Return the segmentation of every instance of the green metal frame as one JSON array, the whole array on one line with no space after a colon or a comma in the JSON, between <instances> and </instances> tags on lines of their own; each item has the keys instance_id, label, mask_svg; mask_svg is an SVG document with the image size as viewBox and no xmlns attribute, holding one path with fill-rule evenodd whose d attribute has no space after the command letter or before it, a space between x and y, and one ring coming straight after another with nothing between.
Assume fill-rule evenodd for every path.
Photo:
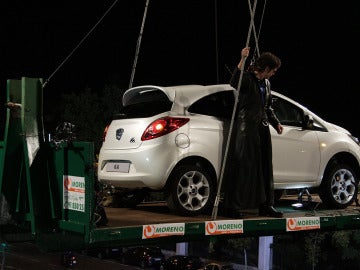
<instances>
[{"instance_id":1,"label":"green metal frame","mask_svg":"<svg viewBox=\"0 0 360 270\"><path fill-rule=\"evenodd\" d=\"M9 110L10 110L6 105L4 108L4 115L0 117L4 117L1 128L0 141L0 189L1 191L4 168L5 158L5 156L7 143L8 131L10 113ZM6 102L10 101L9 100L9 93L10 92L6 91Z\"/></svg>"},{"instance_id":2,"label":"green metal frame","mask_svg":"<svg viewBox=\"0 0 360 270\"><path fill-rule=\"evenodd\" d=\"M40 149L42 126L42 122L39 118L42 114L42 96L41 79L22 78L21 80L7 80L7 103L10 102L20 105L7 108L7 119L5 128L4 143L3 165L1 175L1 191L8 202L13 219L20 221L18 225L29 227L31 234L35 234L35 228L34 207L32 192L33 188L31 180L31 173L30 165L36 157L36 151Z\"/></svg>"},{"instance_id":3,"label":"green metal frame","mask_svg":"<svg viewBox=\"0 0 360 270\"><path fill-rule=\"evenodd\" d=\"M58 143L46 143L44 147L45 151L44 155L49 179L47 191L50 195L48 204L51 209L51 215L46 218L49 227L44 229L37 235L36 239L43 248L52 250L81 249L85 248L91 241L91 232L95 227L95 196L94 165L95 164L93 143L87 142L60 142ZM66 200L67 185L67 179L80 179L82 184L79 192L73 192L75 195L73 202L78 209L67 208L71 199Z\"/></svg>"},{"instance_id":4,"label":"green metal frame","mask_svg":"<svg viewBox=\"0 0 360 270\"><path fill-rule=\"evenodd\" d=\"M4 135L0 150L0 191L6 198L13 221L13 225L10 231L14 232L14 225L16 229L14 233L23 235L22 239L32 239L37 240L46 239L48 235L52 235L70 245L74 239L83 246L90 241L90 231L93 227L94 199L94 148L93 143L81 142L69 142L55 143L45 142L42 114L43 98L42 79L24 77L20 80L7 80L7 103L18 104L7 108ZM79 192L73 192L77 201L80 197L85 203L80 211L66 208L65 195L67 191L64 187L64 180L78 177L84 184L84 189Z\"/></svg>"}]
</instances>

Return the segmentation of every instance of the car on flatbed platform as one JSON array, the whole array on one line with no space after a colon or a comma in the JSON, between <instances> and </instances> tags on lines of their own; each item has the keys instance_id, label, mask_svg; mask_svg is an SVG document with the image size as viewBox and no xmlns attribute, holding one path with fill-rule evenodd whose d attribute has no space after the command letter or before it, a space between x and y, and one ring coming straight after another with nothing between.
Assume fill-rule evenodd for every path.
<instances>
[{"instance_id":1,"label":"car on flatbed platform","mask_svg":"<svg viewBox=\"0 0 360 270\"><path fill-rule=\"evenodd\" d=\"M109 126L105 130L103 143L99 153L98 178L101 183L125 190L124 198L130 207L143 201L148 191L163 191L169 208L183 215L194 215L207 212L212 208L218 191L223 159L226 152L228 133L233 118L236 90L227 84L205 86L199 85L189 85L165 87L148 85L131 88L124 93L121 113L115 115ZM279 135L271 128L273 147L274 185L278 198L284 190L297 190L312 189L320 195L322 202L330 208L345 208L354 202L357 196L360 173L360 151L359 140L342 127L328 122L295 101L273 90L273 109L284 127L283 134Z\"/></svg>"}]
</instances>

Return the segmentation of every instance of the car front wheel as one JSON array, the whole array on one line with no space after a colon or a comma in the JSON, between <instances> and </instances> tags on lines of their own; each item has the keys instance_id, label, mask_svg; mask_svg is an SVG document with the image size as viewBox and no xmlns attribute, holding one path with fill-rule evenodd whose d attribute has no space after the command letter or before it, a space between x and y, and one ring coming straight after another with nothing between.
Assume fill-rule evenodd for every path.
<instances>
[{"instance_id":1,"label":"car front wheel","mask_svg":"<svg viewBox=\"0 0 360 270\"><path fill-rule=\"evenodd\" d=\"M353 169L349 166L345 164L333 164L327 171L324 176L320 189L319 194L322 201L326 206L332 208L341 209L345 208L353 203L357 196L358 190L358 183L359 181Z\"/></svg>"},{"instance_id":2,"label":"car front wheel","mask_svg":"<svg viewBox=\"0 0 360 270\"><path fill-rule=\"evenodd\" d=\"M215 182L207 172L201 167L193 165L182 165L175 169L169 180L169 184L167 195L167 204L170 209L179 213L179 214L188 216L195 215L208 211L213 205L216 193Z\"/></svg>"}]
</instances>

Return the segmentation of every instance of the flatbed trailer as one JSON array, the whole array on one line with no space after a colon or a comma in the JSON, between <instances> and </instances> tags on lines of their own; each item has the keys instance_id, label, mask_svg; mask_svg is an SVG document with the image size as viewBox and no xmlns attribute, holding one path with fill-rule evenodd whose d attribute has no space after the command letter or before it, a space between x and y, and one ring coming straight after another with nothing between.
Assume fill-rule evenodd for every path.
<instances>
[{"instance_id":1,"label":"flatbed trailer","mask_svg":"<svg viewBox=\"0 0 360 270\"><path fill-rule=\"evenodd\" d=\"M216 241L219 237L234 238L256 236L268 236L305 231L347 230L360 228L360 209L356 203L344 209L323 209L320 199L316 197L307 203L307 207L299 210L291 206L299 200L296 195L284 195L276 206L284 212L284 218L269 218L257 216L256 211L249 211L243 219L228 219L220 214L213 220L212 215L182 216L171 213L163 201L151 202L144 202L133 208L104 207L108 223L100 226L98 222L99 215L96 210L98 206L96 172L94 146L92 142L72 141L46 141L42 121L42 79L24 77L19 80L8 80L7 85L6 117L3 139L0 143L0 190L6 201L6 208L2 207L3 211L0 216L5 216L5 208L11 217L7 222L0 223L0 232L2 241L33 241L46 251L72 251L103 247L127 246L143 244L178 243L194 241Z\"/></svg>"}]
</instances>

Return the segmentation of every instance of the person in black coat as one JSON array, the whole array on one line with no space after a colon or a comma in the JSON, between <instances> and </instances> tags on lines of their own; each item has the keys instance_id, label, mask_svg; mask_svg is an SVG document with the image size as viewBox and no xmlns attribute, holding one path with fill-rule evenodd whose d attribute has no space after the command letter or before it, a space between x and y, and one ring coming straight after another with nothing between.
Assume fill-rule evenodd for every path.
<instances>
[{"instance_id":1,"label":"person in black coat","mask_svg":"<svg viewBox=\"0 0 360 270\"><path fill-rule=\"evenodd\" d=\"M272 147L269 124L276 130L278 134L282 134L283 128L272 108L272 99L269 78L273 76L281 65L281 60L276 56L269 52L262 53L249 68L248 70L243 71L243 67L250 48L244 48L241 53L242 57L232 76L230 83L235 89L240 89L237 93L238 101L234 119L228 158L225 173L225 183L224 198L225 214L233 218L243 218L243 209L251 209L258 208L260 216L282 217L283 213L274 208L273 166L272 165ZM243 75L240 81L240 75L244 71Z\"/></svg>"}]
</instances>

